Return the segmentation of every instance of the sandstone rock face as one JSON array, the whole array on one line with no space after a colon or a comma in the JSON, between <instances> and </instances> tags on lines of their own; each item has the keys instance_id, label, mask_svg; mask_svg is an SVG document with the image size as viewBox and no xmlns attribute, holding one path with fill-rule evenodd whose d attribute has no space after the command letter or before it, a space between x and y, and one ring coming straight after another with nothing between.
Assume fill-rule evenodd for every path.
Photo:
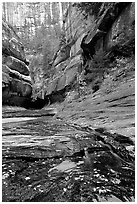
<instances>
[{"instance_id":1,"label":"sandstone rock face","mask_svg":"<svg viewBox=\"0 0 137 204\"><path fill-rule=\"evenodd\" d=\"M106 49L110 49L112 47L117 45L118 47L127 45L129 43L135 39L135 25L134 27L135 21L135 4L133 3L126 8L125 9L121 14L116 20L112 26L106 37Z\"/></svg>"},{"instance_id":2,"label":"sandstone rock face","mask_svg":"<svg viewBox=\"0 0 137 204\"><path fill-rule=\"evenodd\" d=\"M7 73L10 77L17 78L17 79L25 81L31 84L31 77L29 76L24 75L19 73L18 71L12 70L6 65L4 63L2 66L2 71L3 73Z\"/></svg>"},{"instance_id":3,"label":"sandstone rock face","mask_svg":"<svg viewBox=\"0 0 137 204\"><path fill-rule=\"evenodd\" d=\"M62 62L66 60L70 57L70 52L71 46L67 45L65 46L63 46L58 53L57 57L54 62L54 66L55 66Z\"/></svg>"},{"instance_id":4,"label":"sandstone rock face","mask_svg":"<svg viewBox=\"0 0 137 204\"><path fill-rule=\"evenodd\" d=\"M29 69L25 63L20 60L18 60L18 59L11 56L8 56L6 59L6 65L11 69L17 71L22 74L26 75L27 77L29 74Z\"/></svg>"},{"instance_id":5,"label":"sandstone rock face","mask_svg":"<svg viewBox=\"0 0 137 204\"><path fill-rule=\"evenodd\" d=\"M114 48L117 43L117 45L119 44L119 40L122 41L127 41L127 37L131 38L128 33L129 31L132 36L134 31L131 31L130 30L132 30L132 21L133 23L135 17L134 12L135 7L134 3L114 2L116 3L111 3L107 4L103 3L100 11L97 18L96 18L95 22L92 27L89 31L88 35L86 36L81 45L82 48L86 56L87 55L93 56L96 52L98 50L101 48L106 51L110 50ZM125 22L126 18L129 18L126 27L125 26ZM124 34L126 31L126 37L125 34Z\"/></svg>"},{"instance_id":6,"label":"sandstone rock face","mask_svg":"<svg viewBox=\"0 0 137 204\"><path fill-rule=\"evenodd\" d=\"M68 9L65 17L64 18L64 25L66 33L66 36L67 40L71 39L75 36L76 39L74 44L71 46L70 55L71 56L75 56L76 53L81 50L81 42L84 36L86 35L93 25L95 20L94 16L88 16L86 19L85 17L81 11L77 10L76 6L70 5Z\"/></svg>"},{"instance_id":7,"label":"sandstone rock face","mask_svg":"<svg viewBox=\"0 0 137 204\"><path fill-rule=\"evenodd\" d=\"M69 61L67 61L68 65L67 65L64 70L64 66L61 66L66 64L64 63L60 63L57 68L60 71L58 75L56 74L54 78L46 83L48 84L44 90L45 94L44 92L45 97L50 95L56 92L58 92L64 89L69 86L72 86L75 82L77 78L77 75L81 66L82 62L81 56L79 55L77 56L76 56ZM42 91L41 94L40 98L42 98ZM60 64L60 68L59 66Z\"/></svg>"},{"instance_id":8,"label":"sandstone rock face","mask_svg":"<svg viewBox=\"0 0 137 204\"><path fill-rule=\"evenodd\" d=\"M65 74L61 76L58 81L56 89L58 90L56 91L59 91L63 89L65 87L66 83L66 75Z\"/></svg>"},{"instance_id":9,"label":"sandstone rock face","mask_svg":"<svg viewBox=\"0 0 137 204\"><path fill-rule=\"evenodd\" d=\"M26 59L25 58L24 48L19 38L16 34L12 27L5 22L3 20L2 25L2 53L3 53L8 56L13 56L18 59L26 63L27 63Z\"/></svg>"},{"instance_id":10,"label":"sandstone rock face","mask_svg":"<svg viewBox=\"0 0 137 204\"><path fill-rule=\"evenodd\" d=\"M31 79L29 75L29 69L27 65L28 63L25 57L24 48L19 38L16 34L12 27L5 22L3 22L2 29L2 101L3 105L5 104L10 105L23 106L27 99L30 99L32 92Z\"/></svg>"},{"instance_id":11,"label":"sandstone rock face","mask_svg":"<svg viewBox=\"0 0 137 204\"><path fill-rule=\"evenodd\" d=\"M59 78L57 77L53 79L49 85L47 89L47 95L49 95L56 91L56 89L58 81Z\"/></svg>"},{"instance_id":12,"label":"sandstone rock face","mask_svg":"<svg viewBox=\"0 0 137 204\"><path fill-rule=\"evenodd\" d=\"M80 11L72 4L69 6L65 16L64 17L64 27L66 35L66 43L58 52L54 60L53 64L56 69L55 76L54 74L53 79L48 80L48 82L44 91L44 96L49 95L64 89L72 84L77 82L78 75L82 72L82 65L86 62L92 60L92 57L97 51L102 50L109 53L114 52L114 54L119 56L120 52L124 55L123 51L126 47L129 42L134 44L135 36L135 3L116 2L112 3L103 2L96 16L89 15L85 18L84 14ZM69 49L64 49L68 46L69 44ZM132 51L134 49L131 45Z\"/></svg>"}]
</instances>

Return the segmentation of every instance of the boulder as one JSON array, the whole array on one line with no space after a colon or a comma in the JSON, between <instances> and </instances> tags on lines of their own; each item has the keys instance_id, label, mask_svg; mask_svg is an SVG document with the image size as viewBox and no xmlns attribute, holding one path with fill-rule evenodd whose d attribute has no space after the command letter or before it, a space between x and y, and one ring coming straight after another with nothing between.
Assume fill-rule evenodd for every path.
<instances>
[{"instance_id":1,"label":"boulder","mask_svg":"<svg viewBox=\"0 0 137 204\"><path fill-rule=\"evenodd\" d=\"M12 78L16 78L20 80L22 80L31 84L31 77L30 76L26 76L22 74L21 74L17 71L10 69L7 65L3 64L2 67L2 72L9 74L10 77Z\"/></svg>"},{"instance_id":2,"label":"boulder","mask_svg":"<svg viewBox=\"0 0 137 204\"><path fill-rule=\"evenodd\" d=\"M6 65L11 69L17 71L22 74L27 75L25 76L29 76L29 69L27 65L25 63L18 59L14 57L10 56L9 55L6 59Z\"/></svg>"},{"instance_id":3,"label":"boulder","mask_svg":"<svg viewBox=\"0 0 137 204\"><path fill-rule=\"evenodd\" d=\"M28 76L23 75L16 71L12 70L6 65L2 65L2 88L3 86L2 93L2 100L4 105L5 100L7 104L8 100L10 103L10 99L12 95L17 95L22 97L26 97L30 98L32 93L32 89L30 77ZM12 100L14 98L13 96ZM23 99L22 99L23 101L25 100Z\"/></svg>"}]
</instances>

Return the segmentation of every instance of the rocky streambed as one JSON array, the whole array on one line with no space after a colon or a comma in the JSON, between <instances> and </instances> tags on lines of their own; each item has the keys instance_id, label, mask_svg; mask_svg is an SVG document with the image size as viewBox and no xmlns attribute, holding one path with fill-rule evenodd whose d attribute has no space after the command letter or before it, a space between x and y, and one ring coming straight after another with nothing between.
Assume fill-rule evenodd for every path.
<instances>
[{"instance_id":1,"label":"rocky streambed","mask_svg":"<svg viewBox=\"0 0 137 204\"><path fill-rule=\"evenodd\" d=\"M3 202L87 202L95 202L99 201L103 202L120 201L134 201L135 191L135 178L134 157L133 153L134 143L130 138L123 135L111 133L102 128L93 128L86 126L82 126L75 123L67 122L54 116L55 110L48 114L48 110L44 109L39 112L35 110L27 111L21 108L5 107L7 108L3 108L2 141L2 169L3 177L2 182L3 186L2 191Z\"/></svg>"}]
</instances>

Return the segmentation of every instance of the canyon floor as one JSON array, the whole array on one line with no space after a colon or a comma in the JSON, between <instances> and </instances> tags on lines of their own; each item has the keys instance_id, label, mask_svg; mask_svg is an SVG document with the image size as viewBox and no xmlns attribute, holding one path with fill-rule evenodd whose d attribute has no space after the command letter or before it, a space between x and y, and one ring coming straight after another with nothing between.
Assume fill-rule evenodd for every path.
<instances>
[{"instance_id":1,"label":"canyon floor","mask_svg":"<svg viewBox=\"0 0 137 204\"><path fill-rule=\"evenodd\" d=\"M3 202L95 202L99 201L104 202L134 201L135 193L135 83L134 68L132 61L124 67L113 72L106 78L98 91L92 94L89 86L86 92L78 98L72 97L75 92L70 92L70 98L66 98L64 102L53 104L40 110L27 110L23 108L13 107L3 107L2 114L2 157L3 181L2 196Z\"/></svg>"}]
</instances>

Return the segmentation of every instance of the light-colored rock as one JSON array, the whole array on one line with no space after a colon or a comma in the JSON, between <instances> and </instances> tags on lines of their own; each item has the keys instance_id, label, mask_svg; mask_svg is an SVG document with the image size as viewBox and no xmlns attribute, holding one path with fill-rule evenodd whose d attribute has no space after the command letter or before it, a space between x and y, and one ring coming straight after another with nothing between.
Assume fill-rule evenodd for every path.
<instances>
[{"instance_id":1,"label":"light-colored rock","mask_svg":"<svg viewBox=\"0 0 137 204\"><path fill-rule=\"evenodd\" d=\"M115 46L115 36L112 35L112 30L116 31L116 35L120 36L118 30L124 31L125 27L121 27L124 26L124 22L125 14L128 13L128 16L131 16L126 28L126 33L129 29L129 35L132 36L133 32L130 32L130 28L134 21L134 3L129 3L119 2L109 3L103 2L101 8L96 16L96 17L92 15L88 14L86 18L83 13L76 8L70 5L67 11L67 13L63 22L63 27L66 34L66 43L58 52L55 59L53 64L56 69L55 73L52 79L49 79L43 92L46 97L46 95L55 94L59 91L64 89L67 86L73 85L73 82L77 82L75 81L80 79L78 79L78 75L83 71L82 67L84 63L84 60L89 63L86 65L90 66L91 59L100 48L104 51L108 51L110 47ZM100 68L93 67L93 71L98 73ZM71 45L67 51L67 45ZM72 41L74 43L68 43Z\"/></svg>"},{"instance_id":2,"label":"light-colored rock","mask_svg":"<svg viewBox=\"0 0 137 204\"><path fill-rule=\"evenodd\" d=\"M57 85L56 90L59 91L63 89L64 87L65 89L66 81L66 75L64 73L59 79Z\"/></svg>"},{"instance_id":3,"label":"light-colored rock","mask_svg":"<svg viewBox=\"0 0 137 204\"><path fill-rule=\"evenodd\" d=\"M60 65L62 70L60 73L57 74L56 72L55 78L49 82L48 83L47 88L45 90L45 95L49 95L56 92L57 91L63 90L66 86L73 84L73 82L77 79L77 75L82 62L81 57L82 56L78 55L76 56L70 60L68 62L67 60L68 64L67 67L65 62L62 64L58 65L58 70ZM64 68L63 68L63 64L66 67ZM64 69L64 72L63 70Z\"/></svg>"},{"instance_id":4,"label":"light-colored rock","mask_svg":"<svg viewBox=\"0 0 137 204\"><path fill-rule=\"evenodd\" d=\"M77 78L78 68L76 67L71 69L70 69L66 71L66 82L65 86L67 86L73 83Z\"/></svg>"},{"instance_id":5,"label":"light-colored rock","mask_svg":"<svg viewBox=\"0 0 137 204\"><path fill-rule=\"evenodd\" d=\"M17 71L10 69L7 65L3 64L5 65L2 65L2 71L5 73L9 74L9 76L16 78L20 80L26 81L27 82L31 84L31 78L32 77L21 74Z\"/></svg>"},{"instance_id":6,"label":"light-colored rock","mask_svg":"<svg viewBox=\"0 0 137 204\"><path fill-rule=\"evenodd\" d=\"M59 51L57 57L54 62L54 66L56 66L60 63L66 60L70 57L70 54L71 46L67 45L63 46Z\"/></svg>"},{"instance_id":7,"label":"light-colored rock","mask_svg":"<svg viewBox=\"0 0 137 204\"><path fill-rule=\"evenodd\" d=\"M63 72L70 62L72 60L70 58L60 63L56 66L55 67L55 72L54 76L56 76L60 75L60 73L64 73ZM62 75L63 74L61 74L61 75Z\"/></svg>"},{"instance_id":8,"label":"light-colored rock","mask_svg":"<svg viewBox=\"0 0 137 204\"><path fill-rule=\"evenodd\" d=\"M73 57L66 68L65 69L65 73L66 71L67 70L72 69L74 67L78 67L82 62L81 55L76 55L78 56Z\"/></svg>"},{"instance_id":9,"label":"light-colored rock","mask_svg":"<svg viewBox=\"0 0 137 204\"><path fill-rule=\"evenodd\" d=\"M51 81L52 82L48 84L50 85L48 85L46 95L50 95L52 93L56 91L57 83L59 79L60 78L55 77L57 78L55 78Z\"/></svg>"},{"instance_id":10,"label":"light-colored rock","mask_svg":"<svg viewBox=\"0 0 137 204\"><path fill-rule=\"evenodd\" d=\"M92 28L95 23L94 20L95 22L94 16L87 16L89 17L85 18L84 14L75 7L73 6L69 6L67 14L64 20L64 24L66 35L67 40L71 39L74 36L76 36L77 39L74 45L72 45L70 53L71 56L74 56L80 49L81 42L83 38L87 33L90 29L91 28Z\"/></svg>"},{"instance_id":11,"label":"light-colored rock","mask_svg":"<svg viewBox=\"0 0 137 204\"><path fill-rule=\"evenodd\" d=\"M10 69L18 71L18 72L27 76L29 75L29 69L27 65L23 62L14 57L10 56L8 56L6 60L6 64Z\"/></svg>"},{"instance_id":12,"label":"light-colored rock","mask_svg":"<svg viewBox=\"0 0 137 204\"><path fill-rule=\"evenodd\" d=\"M9 25L8 24L7 22L2 21L2 52L7 55L10 56L10 55L13 56L18 59L26 63L25 52L24 53L24 48L19 37L18 37L13 28Z\"/></svg>"}]
</instances>

